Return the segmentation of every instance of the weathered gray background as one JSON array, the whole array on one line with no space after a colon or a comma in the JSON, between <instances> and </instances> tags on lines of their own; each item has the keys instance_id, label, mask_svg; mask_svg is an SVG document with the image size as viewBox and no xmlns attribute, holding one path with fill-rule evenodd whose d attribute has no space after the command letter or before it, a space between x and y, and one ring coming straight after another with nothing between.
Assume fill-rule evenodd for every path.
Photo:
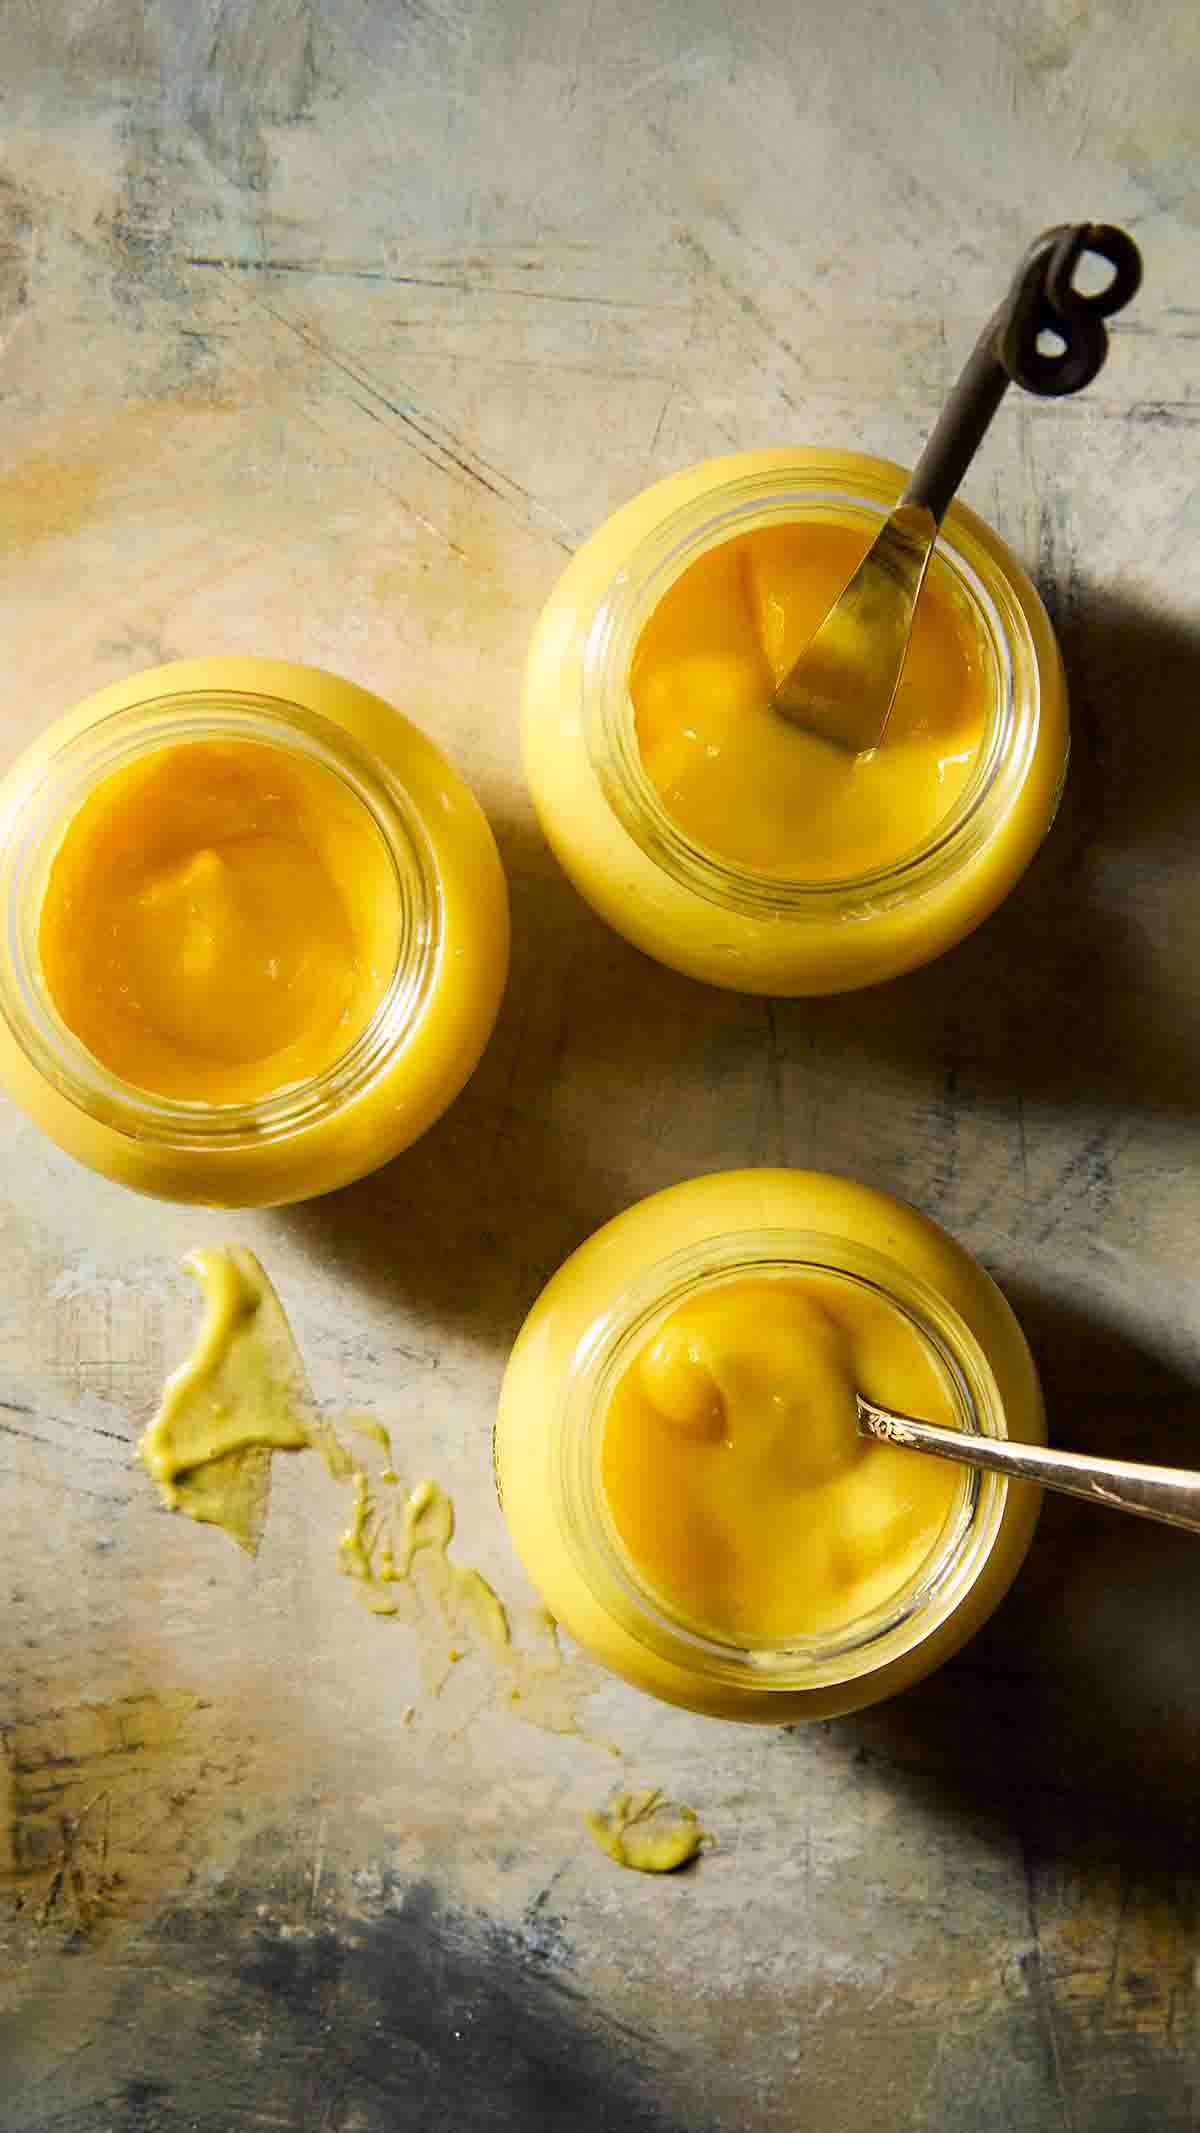
<instances>
[{"instance_id":1,"label":"weathered gray background","mask_svg":"<svg viewBox=\"0 0 1200 2133\"><path fill-rule=\"evenodd\" d=\"M755 1733L687 1719L605 1685L585 1722L704 1813L722 1847L669 1885L618 1873L581 1832L615 1767L598 1746L547 1737L490 1708L456 1738L454 1708L419 1704L413 1640L360 1611L331 1568L339 1505L310 1461L285 1471L260 1562L160 1511L127 1452L195 1316L174 1264L190 1242L231 1235L258 1249L290 1307L321 1397L392 1421L405 1473L434 1472L457 1497L462 1550L514 1601L522 1589L488 1485L488 1426L508 1341L544 1276L587 1231L636 1195L691 1173L745 1161L817 1162L893 1187L948 1223L1008 1286L1039 1351L1061 1441L1200 1461L1195 1116L1200 1040L1197 698L1200 385L1198 42L1192 0L842 0L840 5L602 0L6 0L0 11L0 514L4 757L80 694L137 666L206 650L264 651L329 664L391 697L449 746L496 823L515 897L516 969L496 1041L466 1097L416 1151L370 1183L303 1211L232 1220L144 1204L76 1170L6 1108L0 1346L5 1602L0 1621L3 2133L382 2133L527 2127L1172 2133L1196 2125L1200 1553L1185 1538L1052 1506L1014 1597L960 1662L890 1709L809 1731ZM857 1000L774 1006L706 991L649 966L581 908L546 857L519 782L515 713L522 652L536 610L579 535L649 478L722 448L812 440L911 454L1021 246L1049 220L1119 219L1144 245L1147 284L1094 391L1076 403L1008 402L967 490L1036 571L1061 630L1075 695L1076 747L1066 811L1027 884L978 938L928 972ZM76 1933L66 1893L38 1924L68 1830L92 1800L73 1863L106 1915Z\"/></svg>"}]
</instances>

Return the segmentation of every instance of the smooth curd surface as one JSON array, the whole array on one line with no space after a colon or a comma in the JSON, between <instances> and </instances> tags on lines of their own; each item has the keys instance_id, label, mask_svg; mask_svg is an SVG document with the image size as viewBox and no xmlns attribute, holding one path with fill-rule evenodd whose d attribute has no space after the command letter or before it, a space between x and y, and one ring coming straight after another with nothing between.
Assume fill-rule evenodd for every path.
<instances>
[{"instance_id":1,"label":"smooth curd surface","mask_svg":"<svg viewBox=\"0 0 1200 2133\"><path fill-rule=\"evenodd\" d=\"M930 1458L858 1436L854 1388L894 1407L953 1427L955 1415L945 1375L929 1345L905 1316L860 1282L815 1274L801 1277L731 1280L680 1304L626 1369L614 1390L604 1421L601 1474L608 1508L634 1566L673 1614L716 1637L771 1644L842 1629L880 1607L918 1576L962 1493L961 1473Z\"/></svg>"},{"instance_id":2,"label":"smooth curd surface","mask_svg":"<svg viewBox=\"0 0 1200 2133\"><path fill-rule=\"evenodd\" d=\"M321 1073L350 1046L379 1004L395 964L400 929L398 889L387 851L363 804L334 774L299 753L243 740L209 740L164 747L101 780L69 823L51 869L41 914L39 945L44 976L59 1014L102 1064L125 1082L168 1098L217 1104L253 1101Z\"/></svg>"},{"instance_id":3,"label":"smooth curd surface","mask_svg":"<svg viewBox=\"0 0 1200 2133\"><path fill-rule=\"evenodd\" d=\"M768 758L731 740L727 714L711 701L709 653L743 706L751 667L760 710L788 628L802 640L804 611L829 607L868 537L861 508L838 499L867 499L882 521L904 485L905 469L861 454L793 447L730 455L698 464L647 488L602 523L571 559L539 617L525 667L522 722L524 769L542 827L568 877L601 917L644 952L698 980L777 997L829 994L878 983L941 954L977 926L1008 894L1041 844L1058 804L1069 746L1065 682L1054 634L1033 585L997 534L956 499L941 535L1001 619L999 637L1015 666L1013 715L970 840L947 851L934 879L848 895L834 886L847 867L870 868L887 847L905 854L945 812L972 766L953 759L976 745L982 668L949 598L950 565L936 565L920 660L910 672L910 739L879 749L877 764L825 766L823 795L812 763L815 744L789 730L770 737ZM741 584L706 602L696 581L670 641L648 630L685 573L675 551L736 510L738 539L746 516L777 510L781 497L819 507L822 554L774 572L787 604L767 591L752 612ZM721 853L809 887L803 906L738 901L715 877L705 886L670 869L657 834L634 835L598 765L607 747L610 773L618 752L601 734L619 732L630 754L646 747L646 767L681 824L719 862ZM700 669L701 721L680 713L677 653ZM666 587L626 647L622 617L652 581ZM936 681L938 731L919 732ZM655 702L645 668L652 651L663 683ZM621 656L599 657L610 623Z\"/></svg>"},{"instance_id":4,"label":"smooth curd surface","mask_svg":"<svg viewBox=\"0 0 1200 2133\"><path fill-rule=\"evenodd\" d=\"M787 1237L813 1236L883 1255L957 1314L986 1359L1007 1431L1016 1440L1045 1441L1045 1419L1037 1376L1020 1328L994 1282L944 1230L902 1202L847 1179L810 1171L751 1169L697 1177L638 1202L601 1228L564 1263L532 1308L513 1349L502 1386L494 1440L496 1485L514 1544L547 1609L588 1653L651 1695L715 1716L774 1723L853 1710L903 1689L944 1661L990 1615L1025 1557L1041 1500L1036 1489L984 1478L992 1537L967 1580L909 1619L883 1646L793 1679L753 1665L714 1673L678 1639L668 1646L651 1635L604 1569L614 1543L563 1491L572 1391L598 1325L611 1323L621 1298L681 1253L706 1256L729 1236L753 1236L770 1258L788 1258ZM745 1616L749 1605L772 1627L815 1598L816 1561L794 1507L815 1490L834 1502L840 1490L859 1513L857 1569L828 1553L823 1598L834 1609L857 1605L852 1576L866 1572L864 1527L873 1509L882 1521L912 1522L886 1576L921 1549L921 1528L939 1516L931 1501L920 1511L914 1491L959 1486L929 1460L929 1477L851 1446L835 1432L832 1460L824 1434L825 1480L811 1471L817 1439L784 1432L794 1463L782 1486L794 1504L776 1518L769 1499L781 1487L777 1418L757 1362L774 1348L776 1380L807 1369L772 1308L751 1318L734 1302L734 1344L718 1368L737 1392L738 1452L705 1451L704 1429L715 1429L711 1393L685 1353L647 1358L656 1399L702 1433L677 1449L670 1480L645 1454L643 1388L638 1386L630 1428L613 1430L605 1475L606 1408L588 1413L586 1427L601 1433L597 1462L611 1525L624 1513L645 1557L657 1556L659 1577L686 1580L685 1604L697 1613ZM949 1412L887 1315L876 1322L838 1307L867 1392L926 1405L935 1419ZM711 1566L673 1545L680 1523L673 1497L684 1489L719 1517L726 1576L714 1585ZM761 1575L755 1563L766 1533L779 1550ZM797 1265L797 1288L811 1308L813 1276ZM802 1560L793 1571L783 1564L784 1531ZM844 1453L850 1484L828 1471ZM830 1317L826 1365L839 1340Z\"/></svg>"},{"instance_id":5,"label":"smooth curd surface","mask_svg":"<svg viewBox=\"0 0 1200 2133\"><path fill-rule=\"evenodd\" d=\"M710 551L690 566L664 596L638 641L629 681L643 766L670 815L691 838L742 868L785 879L819 881L864 874L903 857L923 844L958 799L976 763L994 688L978 626L944 566L932 562L917 607L908 655L882 746L858 757L796 728L770 709L771 692L808 643L866 552L870 535L854 526L811 520L751 531Z\"/></svg>"},{"instance_id":6,"label":"smooth curd surface","mask_svg":"<svg viewBox=\"0 0 1200 2133\"><path fill-rule=\"evenodd\" d=\"M0 1000L20 1002L12 942L34 937L37 982L95 1054L137 1075L120 1110L81 1098L27 1046L18 1017L0 1013L0 1081L38 1126L76 1159L115 1181L164 1199L229 1206L284 1204L336 1189L390 1160L429 1127L465 1085L490 1037L507 978L509 902L496 844L475 795L429 738L387 701L333 673L291 662L239 656L177 662L112 683L47 727L0 783L0 854L21 849L23 826L42 809L55 821L58 880L9 886L10 931L0 942ZM399 923L397 880L405 880L407 960L418 963L422 982L362 1082L317 1107L299 1124L213 1136L144 1129L140 1106L170 1088L209 1107L255 1092L272 1094L342 1054L390 978ZM249 843L233 854L169 762L178 752L161 731L171 717L215 729L176 746L210 748L227 705L262 722L240 745L273 755L269 785L235 767L228 780L247 818L273 794L274 819L252 819ZM135 740L146 729L165 758L168 831L194 830L148 874L144 843L159 834L137 807ZM132 734L130 782L104 795L102 768L82 805L73 797L56 820L65 762L110 747L114 729ZM351 774L403 798L403 813L430 885L421 891L393 823L388 849L349 784ZM294 729L318 723L327 759L349 765L345 781L297 746ZM79 892L86 884L126 929L122 942L104 936ZM134 850L119 850L110 809L126 818ZM82 954L71 929L78 920L96 958ZM120 994L135 975L145 994Z\"/></svg>"}]
</instances>

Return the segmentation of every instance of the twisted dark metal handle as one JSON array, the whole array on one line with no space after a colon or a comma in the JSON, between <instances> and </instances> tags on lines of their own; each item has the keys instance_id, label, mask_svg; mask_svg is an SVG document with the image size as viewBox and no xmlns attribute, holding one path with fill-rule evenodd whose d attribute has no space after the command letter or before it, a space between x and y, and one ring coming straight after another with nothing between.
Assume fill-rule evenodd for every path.
<instances>
[{"instance_id":1,"label":"twisted dark metal handle","mask_svg":"<svg viewBox=\"0 0 1200 2133\"><path fill-rule=\"evenodd\" d=\"M1089 224L1057 226L1041 234L1027 250L1005 300L985 327L936 424L901 500L928 509L939 524L970 463L1011 380L1037 396L1063 396L1079 391L1093 380L1105 362L1109 343L1104 321L1129 302L1141 284L1142 268L1138 248L1126 233L1113 225ZM1084 293L1074 279L1086 255L1094 254L1113 269L1110 281L1096 293ZM1051 352L1037 345L1044 334L1061 344Z\"/></svg>"},{"instance_id":2,"label":"twisted dark metal handle","mask_svg":"<svg viewBox=\"0 0 1200 2133\"><path fill-rule=\"evenodd\" d=\"M1140 286L1142 271L1139 250L1126 233L1111 225L1065 225L1046 232L1029 248L1007 298L991 325L996 352L1009 377L1032 393L1049 397L1071 394L1091 383L1103 365L1109 346L1104 320L1126 305ZM1092 295L1076 289L1074 276L1088 253L1100 257L1114 270L1109 284ZM1062 346L1051 353L1037 346L1043 333L1057 337Z\"/></svg>"}]
</instances>

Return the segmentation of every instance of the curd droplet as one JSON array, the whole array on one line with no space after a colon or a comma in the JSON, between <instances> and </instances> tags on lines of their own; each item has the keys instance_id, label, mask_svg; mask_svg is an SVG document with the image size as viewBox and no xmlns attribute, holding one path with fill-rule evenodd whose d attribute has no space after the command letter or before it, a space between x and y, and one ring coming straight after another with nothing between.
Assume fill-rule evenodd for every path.
<instances>
[{"instance_id":1,"label":"curd droplet","mask_svg":"<svg viewBox=\"0 0 1200 2133\"><path fill-rule=\"evenodd\" d=\"M679 1429L704 1438L718 1438L724 1433L725 1413L721 1392L699 1344L671 1325L664 1329L640 1359L638 1368L642 1390L659 1414Z\"/></svg>"}]
</instances>

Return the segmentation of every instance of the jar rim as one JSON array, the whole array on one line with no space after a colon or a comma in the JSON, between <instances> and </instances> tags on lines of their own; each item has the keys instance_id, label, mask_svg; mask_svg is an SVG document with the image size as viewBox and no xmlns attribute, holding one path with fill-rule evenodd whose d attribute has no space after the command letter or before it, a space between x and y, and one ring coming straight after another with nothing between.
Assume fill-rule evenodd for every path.
<instances>
[{"instance_id":1,"label":"jar rim","mask_svg":"<svg viewBox=\"0 0 1200 2133\"><path fill-rule=\"evenodd\" d=\"M0 890L4 911L4 955L0 964L0 1013L14 1041L48 1082L79 1110L120 1134L183 1151L225 1151L274 1143L319 1122L364 1094L391 1062L424 1011L440 965L445 920L439 870L423 821L400 780L338 723L308 706L264 692L193 688L151 694L106 713L46 753L33 752L26 775L9 782L0 819ZM368 1022L342 1053L316 1074L256 1099L220 1104L167 1097L124 1080L103 1065L59 1015L40 970L38 934L48 869L75 812L100 780L154 752L216 740L237 741L303 755L341 783L371 819L395 882L399 916L398 954L387 985Z\"/></svg>"},{"instance_id":2,"label":"jar rim","mask_svg":"<svg viewBox=\"0 0 1200 2133\"><path fill-rule=\"evenodd\" d=\"M642 1270L579 1335L564 1381L552 1487L560 1532L595 1597L635 1640L659 1656L708 1678L766 1692L838 1685L876 1671L923 1641L946 1619L980 1576L997 1537L1008 1493L1002 1477L963 1467L956 1499L936 1544L912 1579L880 1605L841 1630L778 1642L719 1637L684 1620L640 1577L604 1500L599 1458L607 1404L618 1377L671 1311L702 1288L750 1278L793 1278L806 1273L835 1276L881 1297L907 1320L941 1369L961 1429L1002 1438L1007 1435L1002 1397L984 1351L960 1314L934 1288L885 1253L829 1233L795 1229L727 1232L681 1249Z\"/></svg>"},{"instance_id":3,"label":"jar rim","mask_svg":"<svg viewBox=\"0 0 1200 2133\"><path fill-rule=\"evenodd\" d=\"M978 761L953 806L916 849L864 873L816 881L788 879L737 864L687 834L668 811L642 765L628 680L635 644L658 604L689 566L714 548L760 527L839 513L877 527L894 505L897 470L884 460L864 460L850 480L843 467L798 464L724 478L665 516L644 535L612 580L590 623L579 671L581 721L589 762L609 807L644 855L684 889L708 901L752 917L791 920L874 917L895 903L932 890L972 861L1003 820L1032 760L1040 724L1040 683L1036 650L1021 602L961 509L952 504L938 534L932 565L949 569L971 608L993 667L990 715Z\"/></svg>"}]
</instances>

